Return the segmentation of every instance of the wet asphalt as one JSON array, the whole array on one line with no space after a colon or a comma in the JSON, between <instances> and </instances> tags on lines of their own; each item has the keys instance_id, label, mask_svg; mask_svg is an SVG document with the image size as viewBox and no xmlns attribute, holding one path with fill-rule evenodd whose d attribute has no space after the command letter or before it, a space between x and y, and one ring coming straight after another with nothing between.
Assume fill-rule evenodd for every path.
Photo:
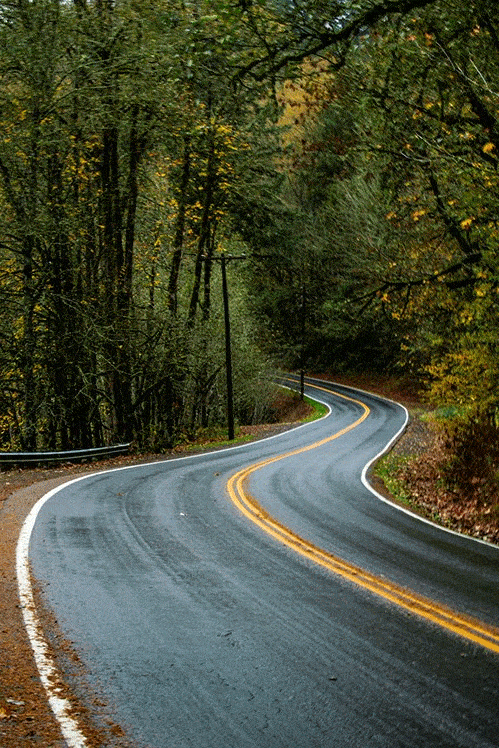
<instances>
[{"instance_id":1,"label":"wet asphalt","mask_svg":"<svg viewBox=\"0 0 499 748\"><path fill-rule=\"evenodd\" d=\"M235 449L96 474L60 489L41 509L31 539L30 559L46 605L53 611L63 636L71 642L82 663L77 671L69 659L59 662L77 695L88 704L99 723L109 718L122 725L127 739L138 748L420 748L497 748L499 744L499 656L409 613L335 575L290 550L258 528L232 505L226 486L229 477L242 467L320 440L356 422L364 411L360 404L311 388L308 394L330 404L330 416L274 437ZM367 570L491 624L499 625L499 549L445 532L378 499L359 480L363 468L402 427L406 416L398 405L334 385L336 391L361 400L371 409L368 417L354 429L316 449L269 464L250 476L250 491L274 518L316 545Z\"/></svg>"}]
</instances>

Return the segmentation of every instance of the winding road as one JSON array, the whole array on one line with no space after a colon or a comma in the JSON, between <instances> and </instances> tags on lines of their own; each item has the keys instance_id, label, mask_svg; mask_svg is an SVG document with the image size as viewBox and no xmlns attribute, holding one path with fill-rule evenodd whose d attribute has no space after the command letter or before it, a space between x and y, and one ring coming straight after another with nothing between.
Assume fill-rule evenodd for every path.
<instances>
[{"instance_id":1,"label":"winding road","mask_svg":"<svg viewBox=\"0 0 499 748\"><path fill-rule=\"evenodd\" d=\"M80 658L78 671L67 659L53 663L102 725L110 718L121 725L130 744L139 748L375 748L499 748L499 631L493 627L499 625L499 548L440 529L383 500L368 487L365 468L405 426L406 412L400 406L370 394L310 379L305 393L329 405L329 416L276 437L217 452L104 472L70 482L39 502L26 526L18 551L19 578L28 629L43 665L45 638L32 607L26 569L29 562L43 601ZM65 734L71 748L85 745L85 738L69 726Z\"/></svg>"}]
</instances>

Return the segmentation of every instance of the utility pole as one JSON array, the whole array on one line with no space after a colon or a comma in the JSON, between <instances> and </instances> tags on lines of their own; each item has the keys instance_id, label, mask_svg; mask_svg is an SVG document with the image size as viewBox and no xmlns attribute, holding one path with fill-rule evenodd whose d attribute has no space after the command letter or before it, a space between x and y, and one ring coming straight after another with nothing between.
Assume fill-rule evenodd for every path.
<instances>
[{"instance_id":1,"label":"utility pole","mask_svg":"<svg viewBox=\"0 0 499 748\"><path fill-rule=\"evenodd\" d=\"M229 300L227 280L226 265L229 260L246 260L249 258L245 255L238 256L221 254L210 257L212 261L219 261L221 265L223 303L224 317L225 341L226 382L227 390L227 416L228 438L231 442L235 437L234 410L233 385L232 368L231 341Z\"/></svg>"},{"instance_id":2,"label":"utility pole","mask_svg":"<svg viewBox=\"0 0 499 748\"><path fill-rule=\"evenodd\" d=\"M306 324L306 290L305 283L302 281L301 317L301 338L300 361L300 399L304 401L304 380L305 358L305 346Z\"/></svg>"},{"instance_id":3,"label":"utility pole","mask_svg":"<svg viewBox=\"0 0 499 748\"><path fill-rule=\"evenodd\" d=\"M233 387L232 366L231 343L230 314L226 266L227 262L234 260L248 260L248 255L226 255L222 253L218 256L213 256L211 261L220 261L221 265L223 303L224 315L225 339L226 376L227 394L227 412L228 438L231 442L235 437Z\"/></svg>"},{"instance_id":4,"label":"utility pole","mask_svg":"<svg viewBox=\"0 0 499 748\"><path fill-rule=\"evenodd\" d=\"M228 440L233 440L235 436L234 423L233 392L232 369L231 342L229 305L226 268L226 258L223 254L221 258L222 287L225 331L225 347L226 369L227 397Z\"/></svg>"}]
</instances>

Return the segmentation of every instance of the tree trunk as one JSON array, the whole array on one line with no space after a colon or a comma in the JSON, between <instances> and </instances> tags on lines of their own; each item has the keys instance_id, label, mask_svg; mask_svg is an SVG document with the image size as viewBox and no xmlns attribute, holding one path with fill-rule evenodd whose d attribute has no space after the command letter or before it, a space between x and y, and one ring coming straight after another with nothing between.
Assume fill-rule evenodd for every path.
<instances>
[{"instance_id":1,"label":"tree trunk","mask_svg":"<svg viewBox=\"0 0 499 748\"><path fill-rule=\"evenodd\" d=\"M205 250L209 248L211 228L213 201L216 181L215 154L215 140L213 132L210 138L206 181L204 191L204 205L198 242L198 246L195 266L194 281L191 297L188 316L188 325L192 327L196 316L201 286L203 262L205 258Z\"/></svg>"},{"instance_id":2,"label":"tree trunk","mask_svg":"<svg viewBox=\"0 0 499 748\"><path fill-rule=\"evenodd\" d=\"M182 256L186 215L187 199L187 192L189 184L190 174L190 160L191 156L190 147L190 136L184 137L184 147L179 201L174 240L172 262L170 272L168 290L168 302L169 308L173 315L177 314L178 301L177 297L179 276Z\"/></svg>"},{"instance_id":3,"label":"tree trunk","mask_svg":"<svg viewBox=\"0 0 499 748\"><path fill-rule=\"evenodd\" d=\"M21 436L21 448L26 451L36 451L37 441L37 406L35 380L35 363L36 341L34 318L34 312L36 301L33 279L33 242L32 237L27 237L24 244L23 253L23 329L21 357L22 390L24 405L24 418Z\"/></svg>"}]
</instances>

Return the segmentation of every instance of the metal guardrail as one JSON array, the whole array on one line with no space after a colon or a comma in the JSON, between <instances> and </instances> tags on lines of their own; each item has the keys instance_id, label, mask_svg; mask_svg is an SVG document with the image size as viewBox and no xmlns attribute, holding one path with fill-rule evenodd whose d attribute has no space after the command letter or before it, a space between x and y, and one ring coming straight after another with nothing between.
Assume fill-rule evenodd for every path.
<instances>
[{"instance_id":1,"label":"metal guardrail","mask_svg":"<svg viewBox=\"0 0 499 748\"><path fill-rule=\"evenodd\" d=\"M128 453L131 443L122 444L103 447L63 451L23 452L0 452L0 469L7 467L16 466L31 465L35 464L42 465L57 462L81 462L86 460L99 459L106 457L113 457Z\"/></svg>"}]
</instances>

